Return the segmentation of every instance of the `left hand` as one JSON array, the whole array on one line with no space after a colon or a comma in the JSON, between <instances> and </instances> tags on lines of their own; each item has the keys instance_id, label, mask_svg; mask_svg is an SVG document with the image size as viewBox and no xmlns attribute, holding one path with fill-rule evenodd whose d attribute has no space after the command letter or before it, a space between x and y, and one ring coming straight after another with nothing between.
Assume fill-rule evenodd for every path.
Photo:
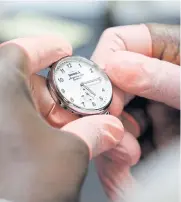
<instances>
[{"instance_id":1,"label":"left hand","mask_svg":"<svg viewBox=\"0 0 181 202\"><path fill-rule=\"evenodd\" d=\"M25 69L28 76L26 80L30 88L32 96L36 109L46 120L50 124L55 127L60 128L71 121L76 120L78 117L75 115L60 107L53 99L48 90L46 80L43 76L40 76L36 74L41 70L48 67L57 61L64 57L72 55L72 49L71 45L64 39L60 37L53 36L48 36L36 37L24 38L20 38L5 42L0 47L7 45L15 45L21 49L24 53L26 57L27 62L29 66Z\"/></svg>"},{"instance_id":2,"label":"left hand","mask_svg":"<svg viewBox=\"0 0 181 202\"><path fill-rule=\"evenodd\" d=\"M67 55L71 55L71 46L65 41L58 37L48 37L28 38L13 40L5 43L0 46L0 112L0 197L14 202L57 202L78 201L80 193L87 171L89 160L103 152L115 147L121 141L123 134L123 127L120 121L115 117L106 115L98 116L90 116L76 120L75 115L68 115L68 111L63 111L58 105L56 106L48 91L44 77L33 75L41 69L49 66L54 62ZM45 120L52 109L53 106L54 115L48 116L48 122L60 128L56 129L49 125ZM74 120L62 127L61 126L70 120ZM41 116L37 113L36 109L41 112Z\"/></svg>"}]
</instances>

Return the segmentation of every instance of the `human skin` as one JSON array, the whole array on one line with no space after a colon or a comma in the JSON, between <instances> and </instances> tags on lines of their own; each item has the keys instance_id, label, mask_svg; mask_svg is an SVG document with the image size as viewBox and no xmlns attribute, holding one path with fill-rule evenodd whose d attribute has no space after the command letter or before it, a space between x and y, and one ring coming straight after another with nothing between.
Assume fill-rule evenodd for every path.
<instances>
[{"instance_id":1,"label":"human skin","mask_svg":"<svg viewBox=\"0 0 181 202\"><path fill-rule=\"evenodd\" d=\"M29 38L14 40L1 45L0 50L0 82L1 86L0 95L0 188L0 199L4 199L16 202L43 202L47 201L56 202L68 202L79 201L81 188L88 169L89 160L103 152L112 148L120 142L123 136L123 127L119 119L107 115L82 118L65 125L59 129L55 129L46 122L46 117L39 114L36 109L41 109L44 102L41 99L41 105L34 96L32 85L36 88L31 79L32 74L48 66L65 55L71 54L70 44L58 37L50 36L49 37ZM41 80L43 77L35 77Z\"/></svg>"},{"instance_id":2,"label":"human skin","mask_svg":"<svg viewBox=\"0 0 181 202\"><path fill-rule=\"evenodd\" d=\"M106 71L108 71L107 73L111 78L111 72L114 72L110 69L114 66L111 64L116 62L120 64L119 58L123 58L127 61L126 66L130 59L131 54L123 51L127 51L137 53L154 58L162 59L169 62L172 61L172 63L164 63L166 67L174 63L175 64L180 65L179 48L179 27L174 25L148 24L150 25L139 25L129 26L115 27L105 30L100 39L91 59L100 65L104 69L109 66ZM73 120L77 119L78 117L68 112L55 103L46 87L45 83L45 79L41 77L38 80L34 74L31 78L34 96L39 103L37 105L40 112L43 116L47 116L47 120L56 127L60 127ZM126 86L118 86L114 85L113 100L109 110L113 116L119 116L124 106L124 102L127 103L130 98L130 94L136 94L150 98L150 94L154 95L155 93L150 92L149 96L145 95L141 95L140 89L136 85L137 92L130 88L126 90L131 91L126 94L121 92L120 88L124 90ZM177 67L177 71L167 72L171 74L169 78L172 76L176 77L175 82L178 82L178 73L179 69ZM154 60L145 60L151 65L156 67L155 73L156 75L158 70L157 65L158 59L155 64ZM134 71L137 72L136 61L133 61ZM125 84L130 83L129 78L125 78ZM176 103L170 103L178 108L178 102ZM121 76L126 75L130 75L129 73L123 72ZM137 55L133 54L131 59L137 58ZM169 104L169 100L161 100ZM141 61L146 59L138 56ZM153 99L160 100L159 96ZM172 95L166 96L165 94L166 98ZM124 82L123 78L120 79ZM175 65L171 66L175 68ZM152 77L156 77L153 74ZM123 54L122 56L118 54ZM141 75L145 77L142 73ZM175 90L172 92L175 93Z\"/></svg>"},{"instance_id":3,"label":"human skin","mask_svg":"<svg viewBox=\"0 0 181 202\"><path fill-rule=\"evenodd\" d=\"M137 25L112 27L104 31L93 54L91 59L104 69L110 78L114 86L113 100L109 110L113 115L120 116L125 104L136 95L164 103L178 109L180 108L180 89L179 91L180 82L180 27L175 25L147 24L148 25L143 24ZM96 160L97 169L100 179L109 198L114 201L117 197L120 199L124 199L124 195L127 184L129 188L135 183L130 173L130 167L134 165L138 162L140 154L140 149L136 138L140 135L136 132L130 134L125 132L124 138L123 139L119 146L99 156Z\"/></svg>"},{"instance_id":4,"label":"human skin","mask_svg":"<svg viewBox=\"0 0 181 202\"><path fill-rule=\"evenodd\" d=\"M117 197L118 193L122 190L120 197L123 197L125 188L134 182L129 172L130 168L138 162L140 154L140 149L136 139L138 134L131 134L126 127L123 138L123 128L120 122L115 118L111 116L104 117L104 121L99 123L95 116L90 120L80 119L64 110L53 101L47 89L45 79L32 74L38 70L47 66L59 59L62 52L59 48L64 45L62 40L58 43L57 41L45 40L51 42L42 48L40 52L33 51L35 46L40 48L44 43L40 39L35 42L34 40L21 39L12 41L8 44L15 44L23 50L27 63L23 58L22 53L18 56L23 63L17 65L20 68L14 68L10 65L17 63L12 63L13 57L5 61L6 56L11 53L12 46L5 52L1 60L1 69L1 84L3 91L1 91L1 103L3 120L8 120L12 127L7 126L4 122L0 122L3 133L1 133L1 148L3 152L1 158L2 171L1 176L8 181L1 181L2 185L0 191L1 196L14 201L56 201L74 201L78 200L81 187L84 178L86 174L89 158L93 157L107 150L103 155L99 155L96 161L99 176L105 188L107 195L114 201ZM172 48L166 49L164 45L162 51L157 51L156 44L159 44L165 30L164 25L160 31L159 25L136 25L134 26L112 28L106 31L102 36L92 58L96 62L106 71L114 84L114 95L110 110L113 115L118 116L122 111L124 104L125 91L129 93L156 99L161 97L150 97L151 93L140 94L140 89L144 88L145 81L141 84L135 80L129 79L130 73L137 73L137 58L139 64L153 64L151 57L160 57L159 53L166 51L170 51L169 58L162 53L162 58L169 60L173 51L173 47L177 47L173 58L174 64L179 60L174 58L178 50L177 27L169 27L175 30L171 36L170 32L166 32L164 43L171 44ZM177 108L178 94L175 89L171 94L165 93L161 101ZM178 71L178 67L172 66L170 62L166 65L170 75L170 66L176 76L175 83L177 90ZM30 83L32 95L29 91L25 86L24 73L31 74ZM62 128L61 137L60 136L60 131L52 128L37 115L35 107L48 122L48 123L57 128ZM100 131L92 139L92 131L88 133L87 129L91 125L96 125L95 131ZM72 173L68 168L67 163L73 160L80 163L72 163L77 166ZM146 81L150 81L150 88L153 85L149 79L150 74L139 74L139 80L144 81L146 75ZM42 180L38 180L39 183L30 183L30 175L32 179L38 179L42 176L46 176L46 182ZM14 160L14 151L19 151L16 159L21 159L17 162L27 162L30 164L17 164ZM111 75L116 70L116 75L124 75L124 82L120 83L120 79ZM68 189L62 189L61 183L65 180L65 176L69 176L66 179ZM51 44L57 44L55 52L45 48L51 46ZM19 170L22 175L22 182L13 170ZM66 145L63 158L59 149ZM119 58L124 59L124 63L128 68L121 68L122 60ZM170 97L174 92L176 99L171 99L172 103L170 103ZM156 60L155 67L160 67L160 61ZM9 144L15 141L16 150L11 149L14 145ZM131 71L128 71L130 66L130 57L132 59ZM60 175L60 173L64 173L66 167L67 175ZM55 186L51 189L47 188L53 183ZM16 109L21 102L21 110ZM74 136L70 135L66 132L74 132ZM26 190L26 182L31 189ZM14 193L13 191L15 187L20 189ZM24 69L24 64L31 68ZM67 50L71 49L70 46L65 46ZM16 113L16 119L11 115ZM79 176L76 182L74 176ZM65 142L72 142L72 144L65 144ZM126 78L129 83L129 88L127 85ZM134 85L130 86L132 81L134 81ZM158 78L155 73L153 78ZM101 140L98 145L96 140ZM8 132L9 136L4 136ZM118 37L121 33L121 39ZM49 145L55 145L50 148ZM28 147L28 156L26 152ZM70 198L65 198L69 196L73 196ZM73 120L77 121L68 123ZM99 124L100 130L97 129ZM13 70L9 72L9 68ZM60 157L61 161L57 161ZM72 164L68 167L72 168ZM77 139L77 136L82 137ZM144 65L141 67L148 67ZM100 146L103 141L104 144ZM41 143L41 146L37 142Z\"/></svg>"},{"instance_id":5,"label":"human skin","mask_svg":"<svg viewBox=\"0 0 181 202\"><path fill-rule=\"evenodd\" d=\"M179 26L173 25L147 24L149 25L140 24L142 25L135 25L110 28L104 31L96 48L93 54L92 59L100 65L104 69L115 85L114 98L110 111L114 114L119 115L122 110L125 96L120 90L121 89L129 93L141 96L163 102L179 109L178 98L175 104L170 97L178 95L178 86L180 69L178 68L180 64L180 37L179 39L180 33ZM173 89L169 87L169 83L167 81L173 77L176 83L173 82L174 87ZM163 78L158 78L159 73L162 69ZM169 92L165 92L163 88L168 87ZM115 82L116 78L120 80L120 82ZM143 92L150 89L150 93ZM159 88L160 94L156 93L158 90ZM153 81L153 79L161 79L159 80ZM153 85L157 85L154 90ZM163 68L166 68L165 72ZM140 79L140 82L136 81Z\"/></svg>"}]
</instances>

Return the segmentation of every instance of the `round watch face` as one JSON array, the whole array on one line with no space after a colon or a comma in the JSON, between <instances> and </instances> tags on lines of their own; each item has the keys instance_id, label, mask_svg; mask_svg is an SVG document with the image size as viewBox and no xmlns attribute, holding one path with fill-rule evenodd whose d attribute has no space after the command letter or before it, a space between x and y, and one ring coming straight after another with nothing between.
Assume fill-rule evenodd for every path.
<instances>
[{"instance_id":1,"label":"round watch face","mask_svg":"<svg viewBox=\"0 0 181 202\"><path fill-rule=\"evenodd\" d=\"M59 97L67 106L69 108L73 110L78 113L82 113L93 114L106 109L109 105L112 99L112 86L110 81L107 75L94 63L88 59L77 56L73 56L71 57L67 57L63 59L56 63L52 70L52 76L53 82Z\"/></svg>"}]
</instances>

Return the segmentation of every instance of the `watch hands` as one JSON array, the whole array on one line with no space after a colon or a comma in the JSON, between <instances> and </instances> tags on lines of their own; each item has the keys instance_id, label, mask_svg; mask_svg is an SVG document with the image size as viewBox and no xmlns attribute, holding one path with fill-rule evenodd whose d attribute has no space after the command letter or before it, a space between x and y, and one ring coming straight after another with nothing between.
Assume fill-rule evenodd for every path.
<instances>
[{"instance_id":1,"label":"watch hands","mask_svg":"<svg viewBox=\"0 0 181 202\"><path fill-rule=\"evenodd\" d=\"M93 95L96 96L96 95L90 88L85 85L84 84L84 83L79 84L83 87Z\"/></svg>"},{"instance_id":2,"label":"watch hands","mask_svg":"<svg viewBox=\"0 0 181 202\"><path fill-rule=\"evenodd\" d=\"M101 78L99 77L95 79L89 80L90 81L82 82L82 84L91 84L95 82L97 83L98 82L98 83L101 82ZM97 82L96 82L97 81Z\"/></svg>"}]
</instances>

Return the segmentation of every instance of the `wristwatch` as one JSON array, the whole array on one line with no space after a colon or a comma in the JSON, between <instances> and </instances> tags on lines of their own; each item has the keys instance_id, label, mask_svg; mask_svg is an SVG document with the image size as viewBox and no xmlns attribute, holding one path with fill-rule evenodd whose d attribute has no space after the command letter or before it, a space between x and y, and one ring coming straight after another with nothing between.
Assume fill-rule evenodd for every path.
<instances>
[{"instance_id":1,"label":"wristwatch","mask_svg":"<svg viewBox=\"0 0 181 202\"><path fill-rule=\"evenodd\" d=\"M73 113L85 116L88 115L104 114L108 114L108 108L112 100L112 85L110 80L104 71L96 64L92 61L80 56L68 56L58 61L51 66L51 69L48 74L47 82L49 90L55 102L59 103L63 108L68 110Z\"/></svg>"}]
</instances>

